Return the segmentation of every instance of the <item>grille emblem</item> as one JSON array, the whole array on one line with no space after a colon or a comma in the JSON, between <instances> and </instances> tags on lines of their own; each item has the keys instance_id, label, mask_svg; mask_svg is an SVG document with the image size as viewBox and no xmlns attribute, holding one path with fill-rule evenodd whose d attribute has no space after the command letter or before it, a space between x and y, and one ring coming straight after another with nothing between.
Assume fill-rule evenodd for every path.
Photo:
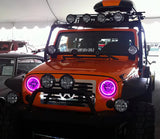
<instances>
[{"instance_id":1,"label":"grille emblem","mask_svg":"<svg viewBox=\"0 0 160 139\"><path fill-rule=\"evenodd\" d=\"M60 93L60 100L69 100L73 99L75 95L74 94L64 93L65 94Z\"/></svg>"}]
</instances>

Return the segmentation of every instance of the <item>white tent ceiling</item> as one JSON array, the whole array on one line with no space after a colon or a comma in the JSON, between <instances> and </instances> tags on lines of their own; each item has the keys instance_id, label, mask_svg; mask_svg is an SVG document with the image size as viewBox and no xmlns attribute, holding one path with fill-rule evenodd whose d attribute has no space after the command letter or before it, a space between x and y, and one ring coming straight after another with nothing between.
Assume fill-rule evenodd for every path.
<instances>
[{"instance_id":1,"label":"white tent ceiling","mask_svg":"<svg viewBox=\"0 0 160 139\"><path fill-rule=\"evenodd\" d=\"M56 19L57 18L64 21L67 15L71 13L73 14L88 13L95 13L93 7L97 2L102 1L100 0L0 0L0 28L2 27L11 28L14 26L18 28L20 28L24 26L30 27L34 27L35 25L40 27L42 26L51 25ZM133 0L138 11L144 11L146 12L145 16L148 18L155 18L157 22L160 18L160 1L158 0L151 0L153 1L147 0ZM151 19L149 19L145 21L151 21Z\"/></svg>"}]
</instances>

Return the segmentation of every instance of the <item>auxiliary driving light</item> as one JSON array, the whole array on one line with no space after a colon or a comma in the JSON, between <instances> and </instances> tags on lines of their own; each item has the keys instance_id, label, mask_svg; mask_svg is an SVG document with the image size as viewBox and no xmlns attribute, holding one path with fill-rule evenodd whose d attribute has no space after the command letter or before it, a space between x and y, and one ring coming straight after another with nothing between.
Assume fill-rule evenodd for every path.
<instances>
[{"instance_id":1,"label":"auxiliary driving light","mask_svg":"<svg viewBox=\"0 0 160 139\"><path fill-rule=\"evenodd\" d=\"M119 12L115 13L113 17L116 22L119 22L124 21L124 15Z\"/></svg>"},{"instance_id":2,"label":"auxiliary driving light","mask_svg":"<svg viewBox=\"0 0 160 139\"><path fill-rule=\"evenodd\" d=\"M36 77L32 77L34 76L30 77L29 77L26 82L26 86L28 90L32 92L39 88L40 88L40 82L38 78Z\"/></svg>"},{"instance_id":3,"label":"auxiliary driving light","mask_svg":"<svg viewBox=\"0 0 160 139\"><path fill-rule=\"evenodd\" d=\"M99 89L102 95L106 97L110 97L114 96L117 90L117 85L116 81L109 79L104 81L100 84L100 85Z\"/></svg>"},{"instance_id":4,"label":"auxiliary driving light","mask_svg":"<svg viewBox=\"0 0 160 139\"><path fill-rule=\"evenodd\" d=\"M98 14L97 19L98 22L103 23L105 22L106 18L104 14Z\"/></svg>"},{"instance_id":5,"label":"auxiliary driving light","mask_svg":"<svg viewBox=\"0 0 160 139\"><path fill-rule=\"evenodd\" d=\"M76 19L76 15L69 14L66 18L66 21L70 24L74 23Z\"/></svg>"},{"instance_id":6,"label":"auxiliary driving light","mask_svg":"<svg viewBox=\"0 0 160 139\"><path fill-rule=\"evenodd\" d=\"M88 14L84 14L86 15L82 15L84 16L82 17L84 22L87 23L91 21L91 16Z\"/></svg>"},{"instance_id":7,"label":"auxiliary driving light","mask_svg":"<svg viewBox=\"0 0 160 139\"><path fill-rule=\"evenodd\" d=\"M74 81L73 77L67 74L63 76L62 76L60 80L60 84L63 89L69 89L73 88L74 82Z\"/></svg>"},{"instance_id":8,"label":"auxiliary driving light","mask_svg":"<svg viewBox=\"0 0 160 139\"><path fill-rule=\"evenodd\" d=\"M53 76L50 74L47 74L43 75L41 79L41 83L42 87L47 88L52 88L55 82L55 80L54 76Z\"/></svg>"},{"instance_id":9,"label":"auxiliary driving light","mask_svg":"<svg viewBox=\"0 0 160 139\"><path fill-rule=\"evenodd\" d=\"M125 100L121 99L117 99L115 102L114 107L116 111L121 112L125 112L127 110L128 106L128 104Z\"/></svg>"},{"instance_id":10,"label":"auxiliary driving light","mask_svg":"<svg viewBox=\"0 0 160 139\"><path fill-rule=\"evenodd\" d=\"M131 55L135 55L137 52L138 51L136 47L132 45L132 46L129 47L128 51Z\"/></svg>"}]
</instances>

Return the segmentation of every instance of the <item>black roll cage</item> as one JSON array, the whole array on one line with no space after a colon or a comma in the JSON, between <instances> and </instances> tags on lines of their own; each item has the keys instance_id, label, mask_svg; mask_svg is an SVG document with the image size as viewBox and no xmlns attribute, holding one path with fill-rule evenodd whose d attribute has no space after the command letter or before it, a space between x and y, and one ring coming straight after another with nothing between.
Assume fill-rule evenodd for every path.
<instances>
[{"instance_id":1,"label":"black roll cage","mask_svg":"<svg viewBox=\"0 0 160 139\"><path fill-rule=\"evenodd\" d=\"M50 31L46 45L44 55L44 59L46 63L48 59L47 47L49 46L49 45L52 33L56 28L73 29L77 29L74 27L93 28L91 29L102 28L126 28L132 29L136 27L137 29L138 27L138 31L139 49L139 54L138 52L139 59L138 68L139 66L139 71L141 74L142 77L143 75L143 49L144 47L145 63L146 66L148 61L147 58L147 49L146 45L145 32L141 22L142 19L144 19L142 12L137 12L133 14L137 16L137 19L132 21L116 22L107 22L103 23L95 22L88 22L90 23L80 22L72 23L72 24L56 21L51 27ZM144 38L144 43L142 40L142 34ZM95 17L95 14L94 15Z\"/></svg>"}]
</instances>

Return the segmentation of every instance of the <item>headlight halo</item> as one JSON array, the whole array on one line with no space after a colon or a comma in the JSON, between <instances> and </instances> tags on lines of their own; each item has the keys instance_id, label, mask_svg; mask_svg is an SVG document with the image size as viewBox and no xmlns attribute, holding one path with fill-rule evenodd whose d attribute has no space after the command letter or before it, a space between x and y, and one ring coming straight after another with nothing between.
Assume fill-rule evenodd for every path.
<instances>
[{"instance_id":1,"label":"headlight halo","mask_svg":"<svg viewBox=\"0 0 160 139\"><path fill-rule=\"evenodd\" d=\"M48 73L46 74L44 74L41 78L41 86L44 88L48 89L53 87L55 83L55 77Z\"/></svg>"},{"instance_id":2,"label":"headlight halo","mask_svg":"<svg viewBox=\"0 0 160 139\"><path fill-rule=\"evenodd\" d=\"M67 74L63 75L60 79L60 85L62 89L64 89L68 90L73 88L75 82L73 77L71 75Z\"/></svg>"},{"instance_id":3,"label":"headlight halo","mask_svg":"<svg viewBox=\"0 0 160 139\"><path fill-rule=\"evenodd\" d=\"M35 76L31 76L27 78L26 82L26 86L27 90L29 90L31 92L35 91L36 89L40 88L40 80Z\"/></svg>"},{"instance_id":4,"label":"headlight halo","mask_svg":"<svg viewBox=\"0 0 160 139\"><path fill-rule=\"evenodd\" d=\"M116 94L118 87L117 86L117 82L115 80L111 79L107 79L105 80L104 80L100 83L99 90L102 96L107 97L112 97Z\"/></svg>"}]
</instances>

